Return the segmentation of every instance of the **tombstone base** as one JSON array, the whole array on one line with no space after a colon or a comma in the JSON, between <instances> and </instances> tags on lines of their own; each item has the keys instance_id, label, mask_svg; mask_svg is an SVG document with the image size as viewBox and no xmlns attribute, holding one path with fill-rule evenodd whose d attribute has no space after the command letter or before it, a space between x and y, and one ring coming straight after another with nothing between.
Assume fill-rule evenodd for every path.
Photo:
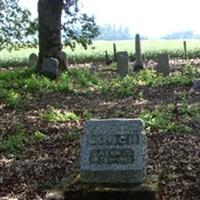
<instances>
[{"instance_id":1,"label":"tombstone base","mask_svg":"<svg viewBox=\"0 0 200 200\"><path fill-rule=\"evenodd\" d=\"M110 200L158 200L160 199L159 194L158 181L157 177L146 177L143 183L138 185L128 184L115 185L105 184L91 184L81 183L80 180L80 176L79 176L64 187L64 198L62 199L69 200L103 200L101 199Z\"/></svg>"}]
</instances>

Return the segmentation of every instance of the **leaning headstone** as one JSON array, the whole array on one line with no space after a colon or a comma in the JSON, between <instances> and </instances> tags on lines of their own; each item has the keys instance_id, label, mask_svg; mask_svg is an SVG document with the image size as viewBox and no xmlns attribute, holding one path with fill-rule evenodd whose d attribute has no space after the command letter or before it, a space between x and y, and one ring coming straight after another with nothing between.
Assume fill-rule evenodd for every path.
<instances>
[{"instance_id":1,"label":"leaning headstone","mask_svg":"<svg viewBox=\"0 0 200 200\"><path fill-rule=\"evenodd\" d=\"M135 56L136 60L133 66L133 71L138 71L143 69L144 67L142 59L141 51L141 47L140 36L139 34L136 34L135 39Z\"/></svg>"},{"instance_id":2,"label":"leaning headstone","mask_svg":"<svg viewBox=\"0 0 200 200\"><path fill-rule=\"evenodd\" d=\"M156 72L159 74L163 74L164 76L168 76L169 74L169 55L165 53L160 53L162 54L158 54L157 59L158 64L157 64L156 68Z\"/></svg>"},{"instance_id":3,"label":"leaning headstone","mask_svg":"<svg viewBox=\"0 0 200 200\"><path fill-rule=\"evenodd\" d=\"M200 93L200 79L197 79L193 81L193 85L192 90L197 93Z\"/></svg>"},{"instance_id":4,"label":"leaning headstone","mask_svg":"<svg viewBox=\"0 0 200 200\"><path fill-rule=\"evenodd\" d=\"M144 131L144 122L140 119L94 119L86 122L85 129L85 133L81 139L81 156L80 171L81 181L84 183L109 183L118 184L122 183L133 184L138 184L142 183L145 176L146 166L146 147L147 149L146 137Z\"/></svg>"},{"instance_id":5,"label":"leaning headstone","mask_svg":"<svg viewBox=\"0 0 200 200\"><path fill-rule=\"evenodd\" d=\"M128 62L129 58L128 57L128 53L125 51L121 52L118 52L117 55L116 59L117 61L117 72L121 77L122 75L122 77L127 75L129 71L128 68Z\"/></svg>"},{"instance_id":6,"label":"leaning headstone","mask_svg":"<svg viewBox=\"0 0 200 200\"><path fill-rule=\"evenodd\" d=\"M38 60L38 56L34 53L31 53L29 57L28 64L29 66L35 68L37 64Z\"/></svg>"},{"instance_id":7,"label":"leaning headstone","mask_svg":"<svg viewBox=\"0 0 200 200\"><path fill-rule=\"evenodd\" d=\"M44 58L42 66L41 73L42 74L47 77L51 79L56 79L59 73L59 61L55 58L51 57L49 58Z\"/></svg>"}]
</instances>

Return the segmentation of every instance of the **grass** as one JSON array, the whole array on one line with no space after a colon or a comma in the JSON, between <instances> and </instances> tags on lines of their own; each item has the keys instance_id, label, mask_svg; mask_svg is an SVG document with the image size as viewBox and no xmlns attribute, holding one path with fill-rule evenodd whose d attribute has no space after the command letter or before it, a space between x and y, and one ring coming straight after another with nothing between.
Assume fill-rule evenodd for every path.
<instances>
[{"instance_id":1,"label":"grass","mask_svg":"<svg viewBox=\"0 0 200 200\"><path fill-rule=\"evenodd\" d=\"M0 100L8 107L14 109L19 106L27 104L35 98L52 92L63 92L68 93L70 92L78 94L81 93L89 94L95 92L101 93L103 95L112 95L115 97L119 97L130 96L134 95L136 91L138 86L152 86L150 87L166 85L185 86L191 85L197 74L198 74L196 68L188 65L181 68L181 70L173 73L169 77L164 77L161 75L157 75L154 70L143 70L138 73L130 74L123 78L117 76L112 78L106 79L96 74L91 74L88 69L70 69L69 71L63 72L57 80L52 81L45 77L36 75L32 68L18 68L11 71L5 71L0 73Z\"/></svg>"},{"instance_id":2,"label":"grass","mask_svg":"<svg viewBox=\"0 0 200 200\"><path fill-rule=\"evenodd\" d=\"M47 110L42 113L41 114L41 119L47 122L66 122L68 121L73 122L77 122L81 119L73 112L66 111L62 111L53 107L49 107Z\"/></svg>"},{"instance_id":3,"label":"grass","mask_svg":"<svg viewBox=\"0 0 200 200\"><path fill-rule=\"evenodd\" d=\"M191 123L198 121L199 117L200 117L199 112L200 114L200 104L189 105L187 102L183 101L183 102L178 104L170 103L171 104L157 106L154 110L150 111L151 110L144 110L141 112L139 117L142 118L145 122L146 126L146 130L149 132L166 133L191 133L192 130Z\"/></svg>"},{"instance_id":4,"label":"grass","mask_svg":"<svg viewBox=\"0 0 200 200\"><path fill-rule=\"evenodd\" d=\"M0 151L5 153L8 156L13 154L20 155L25 148L26 142L27 142L27 138L23 130L18 130L12 135L11 135L4 139L0 140Z\"/></svg>"},{"instance_id":5,"label":"grass","mask_svg":"<svg viewBox=\"0 0 200 200\"><path fill-rule=\"evenodd\" d=\"M68 55L70 63L73 63L96 62L105 60L105 51L107 50L110 57L114 56L113 55L113 43L116 42L117 51L128 51L128 52L132 61L134 58L135 49L134 46L134 40L129 40L125 41L94 41L92 46L91 46L86 50L82 47L78 45L74 52L69 48L64 48L64 50ZM151 58L156 58L157 53L164 52L168 52L171 57L184 57L183 44L183 40L143 40L141 42L143 57L148 59ZM0 53L0 67L11 66L9 67L20 66L26 66L28 63L28 58L31 53L35 53L39 52L37 48L28 48L24 49L20 49L19 51L15 51L9 52L3 49ZM194 58L200 56L200 40L194 40L190 39L192 40L187 40L187 44L188 56L190 58Z\"/></svg>"}]
</instances>

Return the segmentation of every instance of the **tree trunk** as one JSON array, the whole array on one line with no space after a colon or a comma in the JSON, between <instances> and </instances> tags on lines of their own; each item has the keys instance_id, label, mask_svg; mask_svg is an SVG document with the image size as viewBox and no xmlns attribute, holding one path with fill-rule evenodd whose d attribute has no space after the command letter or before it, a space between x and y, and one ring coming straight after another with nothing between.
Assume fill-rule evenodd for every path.
<instances>
[{"instance_id":1,"label":"tree trunk","mask_svg":"<svg viewBox=\"0 0 200 200\"><path fill-rule=\"evenodd\" d=\"M58 59L59 63L59 69L64 69L67 67L66 64L64 57L61 51L62 50L61 35L61 18L63 6L63 0L39 0L38 3L38 8L39 30L39 57L37 65L37 71L40 72L42 67L42 65L44 58L54 57L54 58Z\"/></svg>"}]
</instances>

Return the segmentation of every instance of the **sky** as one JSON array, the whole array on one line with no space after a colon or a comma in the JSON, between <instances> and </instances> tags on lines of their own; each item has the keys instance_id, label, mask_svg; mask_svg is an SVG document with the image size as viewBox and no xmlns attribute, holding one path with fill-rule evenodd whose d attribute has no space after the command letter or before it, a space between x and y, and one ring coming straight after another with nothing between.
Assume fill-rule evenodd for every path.
<instances>
[{"instance_id":1,"label":"sky","mask_svg":"<svg viewBox=\"0 0 200 200\"><path fill-rule=\"evenodd\" d=\"M80 5L82 10L91 15L95 16L97 24L112 24L119 25L128 26L132 34L138 33L145 36L153 38L160 37L173 32L192 30L196 34L200 34L200 14L199 10L200 6L200 0L122 0L80 0ZM37 16L37 0L20 0L20 4L32 11L35 16Z\"/></svg>"}]
</instances>

